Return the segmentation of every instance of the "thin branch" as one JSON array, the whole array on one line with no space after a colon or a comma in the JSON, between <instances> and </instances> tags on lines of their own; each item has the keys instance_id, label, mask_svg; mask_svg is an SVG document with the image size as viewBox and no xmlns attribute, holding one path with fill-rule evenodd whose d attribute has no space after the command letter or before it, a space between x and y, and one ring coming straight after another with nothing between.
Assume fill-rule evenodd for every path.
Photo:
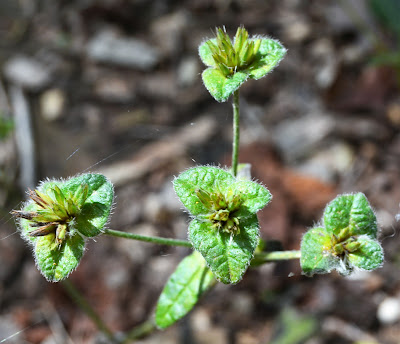
<instances>
[{"instance_id":1,"label":"thin branch","mask_svg":"<svg viewBox=\"0 0 400 344\"><path fill-rule=\"evenodd\" d=\"M102 234L118 237L135 240L164 245L175 246L180 246L187 247L191 248L192 246L190 242L185 240L171 239L172 238L155 237L147 236L131 233L120 231L108 229L105 229Z\"/></svg>"}]
</instances>

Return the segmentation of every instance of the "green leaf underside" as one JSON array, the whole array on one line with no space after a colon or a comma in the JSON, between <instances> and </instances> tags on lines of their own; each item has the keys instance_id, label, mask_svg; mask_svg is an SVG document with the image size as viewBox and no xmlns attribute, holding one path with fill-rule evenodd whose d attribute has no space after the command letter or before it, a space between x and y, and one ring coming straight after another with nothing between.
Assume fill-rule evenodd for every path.
<instances>
[{"instance_id":1,"label":"green leaf underside","mask_svg":"<svg viewBox=\"0 0 400 344\"><path fill-rule=\"evenodd\" d=\"M252 258L258 243L259 233L259 228L257 216L253 215L252 217L240 220L240 234L232 235L232 234L216 230L210 222L202 222L196 219L192 220L189 226L189 238L194 248L200 252L206 261L208 266L218 280L226 284L230 283L235 284L241 280Z\"/></svg>"},{"instance_id":2,"label":"green leaf underside","mask_svg":"<svg viewBox=\"0 0 400 344\"><path fill-rule=\"evenodd\" d=\"M327 205L324 214L324 224L328 233L339 234L340 230L349 226L350 234L353 235L367 235L370 237L375 239L377 236L377 224L375 215L365 195L361 193L345 195L339 196Z\"/></svg>"},{"instance_id":3,"label":"green leaf underside","mask_svg":"<svg viewBox=\"0 0 400 344\"><path fill-rule=\"evenodd\" d=\"M360 237L357 241L361 243L360 249L355 252L348 255L348 259L352 265L360 269L369 271L374 270L382 266L384 259L384 255L383 250L380 244L376 240L372 240L367 237Z\"/></svg>"},{"instance_id":4,"label":"green leaf underside","mask_svg":"<svg viewBox=\"0 0 400 344\"><path fill-rule=\"evenodd\" d=\"M240 217L246 217L251 216L263 208L269 203L272 198L271 193L263 186L257 183L250 181L239 181L229 186L229 190L232 190L234 194L238 194L245 195L244 201L241 205L241 207L235 214L235 216Z\"/></svg>"},{"instance_id":5,"label":"green leaf underside","mask_svg":"<svg viewBox=\"0 0 400 344\"><path fill-rule=\"evenodd\" d=\"M79 235L76 235L62 243L61 248L55 247L55 234L50 234L42 237L37 237L34 254L37 266L40 271L48 281L57 282L67 277L78 265L83 255L85 243L83 238Z\"/></svg>"},{"instance_id":6,"label":"green leaf underside","mask_svg":"<svg viewBox=\"0 0 400 344\"><path fill-rule=\"evenodd\" d=\"M317 227L310 230L303 236L301 244L301 257L300 262L304 275L311 276L317 273L322 274L331 272L334 269L338 268L340 264L340 260L331 253L330 254L331 238L330 234L326 233L324 228L320 227Z\"/></svg>"},{"instance_id":7,"label":"green leaf underside","mask_svg":"<svg viewBox=\"0 0 400 344\"><path fill-rule=\"evenodd\" d=\"M211 67L202 72L202 79L204 84L206 88L215 99L219 102L224 102L246 81L248 77L248 73L240 71L233 74L233 76L227 77L219 70Z\"/></svg>"},{"instance_id":8,"label":"green leaf underside","mask_svg":"<svg viewBox=\"0 0 400 344\"><path fill-rule=\"evenodd\" d=\"M207 267L204 258L196 251L181 261L174 273L170 277L161 294L157 304L156 311L155 320L158 327L163 329L173 324L188 313L198 301L203 294L214 284L214 280L212 272Z\"/></svg>"},{"instance_id":9,"label":"green leaf underside","mask_svg":"<svg viewBox=\"0 0 400 344\"><path fill-rule=\"evenodd\" d=\"M183 204L190 212L193 216L208 214L209 210L205 207L196 194L196 189L201 189L210 193L214 193L217 191L226 189L231 184L237 180L228 172L219 168L208 166L202 166L200 167L195 167L187 170L180 174L173 182L175 191Z\"/></svg>"}]
</instances>

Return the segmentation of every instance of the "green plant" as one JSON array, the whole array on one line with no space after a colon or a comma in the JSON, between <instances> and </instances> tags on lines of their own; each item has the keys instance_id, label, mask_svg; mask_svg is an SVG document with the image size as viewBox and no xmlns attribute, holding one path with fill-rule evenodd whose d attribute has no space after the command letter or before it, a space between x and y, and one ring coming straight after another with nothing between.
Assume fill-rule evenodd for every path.
<instances>
[{"instance_id":1,"label":"green plant","mask_svg":"<svg viewBox=\"0 0 400 344\"><path fill-rule=\"evenodd\" d=\"M21 210L12 212L18 219L22 237L33 246L34 254L37 266L40 271L49 281L56 282L66 278L78 265L83 255L86 238L94 237L100 234L109 217L113 200L113 186L104 176L97 174L86 174L67 180L49 180L42 183L36 191L29 190L28 194L30 199Z\"/></svg>"},{"instance_id":2,"label":"green plant","mask_svg":"<svg viewBox=\"0 0 400 344\"><path fill-rule=\"evenodd\" d=\"M303 272L307 275L312 275L315 273L328 273L335 269L342 275L348 275L355 269L371 271L379 267L383 264L383 250L377 239L377 225L376 218L364 194L358 192L357 194L341 195L328 204L325 210L323 218L323 224L311 229L304 235L301 246L301 265Z\"/></svg>"},{"instance_id":3,"label":"green plant","mask_svg":"<svg viewBox=\"0 0 400 344\"><path fill-rule=\"evenodd\" d=\"M250 38L245 28L239 27L233 43L223 28L216 29L216 38L203 42L199 49L201 59L208 67L202 75L205 86L217 101L225 101L233 95L233 141L232 166L230 170L212 166L199 166L188 169L174 179L173 184L177 195L190 214L189 241L138 235L104 228L111 211L113 199L113 186L104 176L97 174L86 174L62 181L45 181L34 191L29 191L30 200L19 211L12 211L18 220L22 237L34 246L34 253L38 268L49 281L59 281L66 278L77 266L82 257L86 238L101 234L167 245L193 247L195 251L183 260L167 282L156 305L155 322L150 320L126 335L123 343L151 331L156 327L165 328L173 324L190 311L204 293L219 281L228 284L238 283L250 265L254 267L276 260L300 259L304 274L327 273L334 269L345 275L351 273L354 269L373 270L381 266L383 261L383 251L377 240L377 225L374 213L364 194L341 195L327 205L322 223L304 234L300 251L263 252L263 242L259 235L259 225L257 213L271 201L272 195L264 186L241 175L238 160L239 138L239 86L248 79L259 79L276 67L287 51L278 41L258 36ZM66 287L102 330L112 339L117 340L87 305L76 293L71 284Z\"/></svg>"}]
</instances>

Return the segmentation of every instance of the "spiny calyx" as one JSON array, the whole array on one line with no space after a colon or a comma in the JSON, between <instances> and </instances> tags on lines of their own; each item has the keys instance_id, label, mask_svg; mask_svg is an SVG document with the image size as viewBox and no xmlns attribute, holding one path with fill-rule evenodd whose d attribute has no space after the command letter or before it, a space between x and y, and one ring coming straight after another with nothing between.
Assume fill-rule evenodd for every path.
<instances>
[{"instance_id":1,"label":"spiny calyx","mask_svg":"<svg viewBox=\"0 0 400 344\"><path fill-rule=\"evenodd\" d=\"M210 193L201 189L196 189L196 194L201 202L210 212L210 213L204 216L206 220L209 220L214 228L223 232L235 234L240 234L239 219L235 215L236 211L240 208L242 202L240 194L234 194L230 189L225 197L222 193Z\"/></svg>"},{"instance_id":2,"label":"spiny calyx","mask_svg":"<svg viewBox=\"0 0 400 344\"><path fill-rule=\"evenodd\" d=\"M261 38L254 38L250 39L247 30L242 26L237 29L233 44L224 28L216 28L216 40L210 40L206 42L209 48L212 53L212 57L218 69L226 76L231 76L236 72L247 68L257 60L257 56L261 43Z\"/></svg>"},{"instance_id":3,"label":"spiny calyx","mask_svg":"<svg viewBox=\"0 0 400 344\"><path fill-rule=\"evenodd\" d=\"M11 213L15 216L29 221L30 225L33 229L27 233L30 237L36 237L45 236L49 234L55 234L56 243L60 246L67 237L71 235L71 225L79 213L88 196L89 189L87 184L81 184L74 193L68 191L64 192L56 185L51 186L46 192L41 192L37 190L28 190L29 198L35 203L35 209L31 211L19 210L13 210Z\"/></svg>"}]
</instances>

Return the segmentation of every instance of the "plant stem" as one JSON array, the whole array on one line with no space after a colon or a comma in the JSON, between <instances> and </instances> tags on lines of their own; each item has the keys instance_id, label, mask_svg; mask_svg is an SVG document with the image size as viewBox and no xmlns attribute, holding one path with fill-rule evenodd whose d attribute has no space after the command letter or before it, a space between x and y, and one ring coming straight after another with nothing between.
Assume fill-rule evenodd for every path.
<instances>
[{"instance_id":1,"label":"plant stem","mask_svg":"<svg viewBox=\"0 0 400 344\"><path fill-rule=\"evenodd\" d=\"M105 229L103 234L118 237L134 240L142 241L150 243L173 246L180 246L185 247L192 248L192 244L188 241L169 238L157 237L146 236L138 234L131 233L109 229ZM299 259L300 257L300 251L292 250L294 251L278 251L262 253L256 253L253 259L263 263L282 260Z\"/></svg>"},{"instance_id":2,"label":"plant stem","mask_svg":"<svg viewBox=\"0 0 400 344\"><path fill-rule=\"evenodd\" d=\"M239 147L240 130L239 121L240 116L239 109L239 89L238 89L234 92L233 97L233 104L232 102L233 110L233 132L232 155L232 171L234 176L238 175L237 174L238 163Z\"/></svg>"},{"instance_id":3,"label":"plant stem","mask_svg":"<svg viewBox=\"0 0 400 344\"><path fill-rule=\"evenodd\" d=\"M255 267L262 264L277 261L296 259L300 259L301 255L301 251L296 250L293 250L289 251L282 251L266 252L256 253L251 263L252 266Z\"/></svg>"},{"instance_id":4,"label":"plant stem","mask_svg":"<svg viewBox=\"0 0 400 344\"><path fill-rule=\"evenodd\" d=\"M66 279L61 283L69 295L71 299L73 299L78 305L95 324L99 330L103 332L112 343L116 342L112 332L102 320L99 316L90 305L87 301L81 294L70 280Z\"/></svg>"},{"instance_id":5,"label":"plant stem","mask_svg":"<svg viewBox=\"0 0 400 344\"><path fill-rule=\"evenodd\" d=\"M265 259L263 260L267 261L288 260L293 259L299 259L301 256L301 251L299 250L290 250L288 251L275 251L273 252L259 253L255 255L259 258Z\"/></svg>"},{"instance_id":6,"label":"plant stem","mask_svg":"<svg viewBox=\"0 0 400 344\"><path fill-rule=\"evenodd\" d=\"M156 330L157 328L154 322L154 320L148 320L134 328L129 332L128 333L125 338L121 343L122 344L127 344L134 340L142 338L150 334Z\"/></svg>"},{"instance_id":7,"label":"plant stem","mask_svg":"<svg viewBox=\"0 0 400 344\"><path fill-rule=\"evenodd\" d=\"M103 230L103 234L118 237L129 239L142 241L152 243L164 245L175 246L180 246L187 247L191 248L192 246L190 242L185 240L171 239L172 238L153 237L147 236L131 233L120 231L108 229Z\"/></svg>"}]
</instances>

